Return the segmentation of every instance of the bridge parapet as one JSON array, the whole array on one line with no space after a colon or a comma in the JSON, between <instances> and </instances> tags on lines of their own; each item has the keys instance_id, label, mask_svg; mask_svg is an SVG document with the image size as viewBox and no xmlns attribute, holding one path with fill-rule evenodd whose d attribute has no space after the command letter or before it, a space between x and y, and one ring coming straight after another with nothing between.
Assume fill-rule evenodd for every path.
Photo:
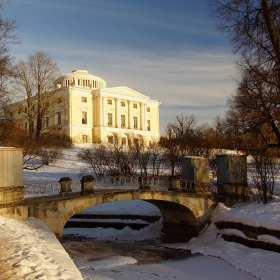
<instances>
[{"instance_id":1,"label":"bridge parapet","mask_svg":"<svg viewBox=\"0 0 280 280\"><path fill-rule=\"evenodd\" d=\"M60 194L63 197L70 192L78 192L82 195L102 190L136 190L140 189L164 191L173 191L207 195L216 195L216 187L210 183L196 182L178 177L158 176L148 176L124 175L122 176L111 176L92 178L94 179L89 181L83 177L82 180L69 178L67 182L67 188L63 184L66 179L61 180L56 182L40 183L25 186L25 198L42 197L42 201L46 197Z\"/></svg>"}]
</instances>

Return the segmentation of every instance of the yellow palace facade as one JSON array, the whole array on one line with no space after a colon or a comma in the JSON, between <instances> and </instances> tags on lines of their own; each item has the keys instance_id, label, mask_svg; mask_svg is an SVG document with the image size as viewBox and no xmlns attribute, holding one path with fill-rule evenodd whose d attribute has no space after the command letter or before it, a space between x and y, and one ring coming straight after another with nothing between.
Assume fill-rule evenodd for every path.
<instances>
[{"instance_id":1,"label":"yellow palace facade","mask_svg":"<svg viewBox=\"0 0 280 280\"><path fill-rule=\"evenodd\" d=\"M48 112L45 115L43 132L47 132L53 130L69 135L74 143L94 143L98 142L109 143L114 143L116 137L120 138L122 144L128 144L128 137L132 137L135 139L143 138L148 143L155 140L159 140L160 134L159 127L159 108L160 102L149 98L149 97L126 86L114 87L106 87L106 82L102 79L89 73L87 70L75 70L70 73L57 79L54 83L56 89L48 93L52 101L48 108ZM27 100L22 100L5 108L6 116L16 124L23 129L33 129L36 123L27 121Z\"/></svg>"}]
</instances>

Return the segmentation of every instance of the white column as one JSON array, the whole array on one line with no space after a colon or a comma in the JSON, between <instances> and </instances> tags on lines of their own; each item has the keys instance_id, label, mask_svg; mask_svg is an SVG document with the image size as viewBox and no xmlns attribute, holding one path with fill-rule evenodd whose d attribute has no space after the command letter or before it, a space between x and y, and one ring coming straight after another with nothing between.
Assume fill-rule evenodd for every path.
<instances>
[{"instance_id":1,"label":"white column","mask_svg":"<svg viewBox=\"0 0 280 280\"><path fill-rule=\"evenodd\" d=\"M106 113L106 106L107 98L104 97L103 100L103 125L107 127L108 125Z\"/></svg>"},{"instance_id":2,"label":"white column","mask_svg":"<svg viewBox=\"0 0 280 280\"><path fill-rule=\"evenodd\" d=\"M115 100L115 127L119 128L120 124L119 123L119 100L117 97Z\"/></svg>"},{"instance_id":3,"label":"white column","mask_svg":"<svg viewBox=\"0 0 280 280\"><path fill-rule=\"evenodd\" d=\"M128 109L129 109L128 112L128 127L129 129L133 129L133 125L132 114L132 102L130 101L128 101L128 106L129 104Z\"/></svg>"},{"instance_id":4,"label":"white column","mask_svg":"<svg viewBox=\"0 0 280 280\"><path fill-rule=\"evenodd\" d=\"M103 98L104 97L100 96L99 108L99 112L100 126L103 126L104 125L103 120Z\"/></svg>"},{"instance_id":5,"label":"white column","mask_svg":"<svg viewBox=\"0 0 280 280\"><path fill-rule=\"evenodd\" d=\"M140 103L141 107L140 121L141 125L141 130L147 130L145 129L144 118L144 103Z\"/></svg>"},{"instance_id":6,"label":"white column","mask_svg":"<svg viewBox=\"0 0 280 280\"><path fill-rule=\"evenodd\" d=\"M91 103L92 109L92 122L94 128L96 125L96 96L93 96L92 99L92 105Z\"/></svg>"},{"instance_id":7,"label":"white column","mask_svg":"<svg viewBox=\"0 0 280 280\"><path fill-rule=\"evenodd\" d=\"M142 104L144 105L144 130L147 130L147 104L146 103Z\"/></svg>"}]
</instances>

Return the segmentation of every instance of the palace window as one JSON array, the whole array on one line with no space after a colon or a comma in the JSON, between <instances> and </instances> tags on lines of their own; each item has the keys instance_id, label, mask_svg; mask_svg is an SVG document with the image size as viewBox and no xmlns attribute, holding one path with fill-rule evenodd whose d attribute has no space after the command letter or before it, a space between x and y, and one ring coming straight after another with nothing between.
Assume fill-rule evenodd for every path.
<instances>
[{"instance_id":1,"label":"palace window","mask_svg":"<svg viewBox=\"0 0 280 280\"><path fill-rule=\"evenodd\" d=\"M21 114L21 109L19 109L18 112L18 114Z\"/></svg>"},{"instance_id":2,"label":"palace window","mask_svg":"<svg viewBox=\"0 0 280 280\"><path fill-rule=\"evenodd\" d=\"M113 124L113 114L112 113L108 113L108 126L112 126Z\"/></svg>"},{"instance_id":3,"label":"palace window","mask_svg":"<svg viewBox=\"0 0 280 280\"><path fill-rule=\"evenodd\" d=\"M147 112L150 112L150 107L147 107Z\"/></svg>"},{"instance_id":4,"label":"palace window","mask_svg":"<svg viewBox=\"0 0 280 280\"><path fill-rule=\"evenodd\" d=\"M147 130L150 131L151 129L151 121L149 120L147 120Z\"/></svg>"},{"instance_id":5,"label":"palace window","mask_svg":"<svg viewBox=\"0 0 280 280\"><path fill-rule=\"evenodd\" d=\"M126 145L126 138L124 137L122 137L122 145Z\"/></svg>"},{"instance_id":6,"label":"palace window","mask_svg":"<svg viewBox=\"0 0 280 280\"><path fill-rule=\"evenodd\" d=\"M24 125L24 129L27 130L27 122L25 122Z\"/></svg>"},{"instance_id":7,"label":"palace window","mask_svg":"<svg viewBox=\"0 0 280 280\"><path fill-rule=\"evenodd\" d=\"M133 128L136 129L138 128L138 118L137 117L133 117Z\"/></svg>"},{"instance_id":8,"label":"palace window","mask_svg":"<svg viewBox=\"0 0 280 280\"><path fill-rule=\"evenodd\" d=\"M124 128L125 126L125 115L121 115L121 127Z\"/></svg>"},{"instance_id":9,"label":"palace window","mask_svg":"<svg viewBox=\"0 0 280 280\"><path fill-rule=\"evenodd\" d=\"M137 103L133 103L133 108L136 108L137 110Z\"/></svg>"},{"instance_id":10,"label":"palace window","mask_svg":"<svg viewBox=\"0 0 280 280\"><path fill-rule=\"evenodd\" d=\"M27 113L27 107L25 107L24 112Z\"/></svg>"},{"instance_id":11,"label":"palace window","mask_svg":"<svg viewBox=\"0 0 280 280\"><path fill-rule=\"evenodd\" d=\"M70 84L70 80L66 79L65 82L65 86L69 86Z\"/></svg>"},{"instance_id":12,"label":"palace window","mask_svg":"<svg viewBox=\"0 0 280 280\"><path fill-rule=\"evenodd\" d=\"M60 112L59 111L56 115L56 125L61 125L62 121L62 113Z\"/></svg>"},{"instance_id":13,"label":"palace window","mask_svg":"<svg viewBox=\"0 0 280 280\"><path fill-rule=\"evenodd\" d=\"M62 102L61 98L58 98L57 104L58 102L58 104Z\"/></svg>"},{"instance_id":14,"label":"palace window","mask_svg":"<svg viewBox=\"0 0 280 280\"><path fill-rule=\"evenodd\" d=\"M81 97L81 102L87 103L87 97Z\"/></svg>"},{"instance_id":15,"label":"palace window","mask_svg":"<svg viewBox=\"0 0 280 280\"><path fill-rule=\"evenodd\" d=\"M107 99L107 103L108 105L112 105L112 99Z\"/></svg>"},{"instance_id":16,"label":"palace window","mask_svg":"<svg viewBox=\"0 0 280 280\"><path fill-rule=\"evenodd\" d=\"M121 101L121 106L124 107L125 107L125 101Z\"/></svg>"},{"instance_id":17,"label":"palace window","mask_svg":"<svg viewBox=\"0 0 280 280\"><path fill-rule=\"evenodd\" d=\"M13 117L13 112L10 112L10 117Z\"/></svg>"},{"instance_id":18,"label":"palace window","mask_svg":"<svg viewBox=\"0 0 280 280\"><path fill-rule=\"evenodd\" d=\"M82 111L82 124L87 124L87 112L86 111Z\"/></svg>"}]
</instances>

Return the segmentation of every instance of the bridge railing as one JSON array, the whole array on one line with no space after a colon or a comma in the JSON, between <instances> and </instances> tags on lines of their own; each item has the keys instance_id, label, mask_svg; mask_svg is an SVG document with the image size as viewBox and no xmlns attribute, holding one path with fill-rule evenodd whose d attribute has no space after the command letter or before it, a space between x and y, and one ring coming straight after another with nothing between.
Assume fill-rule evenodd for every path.
<instances>
[{"instance_id":1,"label":"bridge railing","mask_svg":"<svg viewBox=\"0 0 280 280\"><path fill-rule=\"evenodd\" d=\"M123 175L121 176L111 176L99 177L95 178L94 185L94 189L139 189L138 176L134 175Z\"/></svg>"},{"instance_id":2,"label":"bridge railing","mask_svg":"<svg viewBox=\"0 0 280 280\"><path fill-rule=\"evenodd\" d=\"M148 176L126 175L120 176L113 176L99 177L95 178L91 188L87 191L116 190L121 190L125 189L130 190L142 189L164 191L178 191L197 194L217 194L217 189L213 184L209 183L194 182L194 181L177 178L175 181L171 180L169 176ZM66 182L68 185L62 187L62 181L42 183L38 183L25 186L25 191L24 198L43 197L58 195L63 195L75 192L83 192L81 179L72 179L68 182Z\"/></svg>"},{"instance_id":3,"label":"bridge railing","mask_svg":"<svg viewBox=\"0 0 280 280\"><path fill-rule=\"evenodd\" d=\"M61 187L61 184L57 181L51 181L53 182L39 183L33 184L25 186L25 198L39 197L50 196L60 194L69 193L70 189L63 190ZM79 179L76 179L71 181L71 191L76 192L81 191L81 184Z\"/></svg>"}]
</instances>

